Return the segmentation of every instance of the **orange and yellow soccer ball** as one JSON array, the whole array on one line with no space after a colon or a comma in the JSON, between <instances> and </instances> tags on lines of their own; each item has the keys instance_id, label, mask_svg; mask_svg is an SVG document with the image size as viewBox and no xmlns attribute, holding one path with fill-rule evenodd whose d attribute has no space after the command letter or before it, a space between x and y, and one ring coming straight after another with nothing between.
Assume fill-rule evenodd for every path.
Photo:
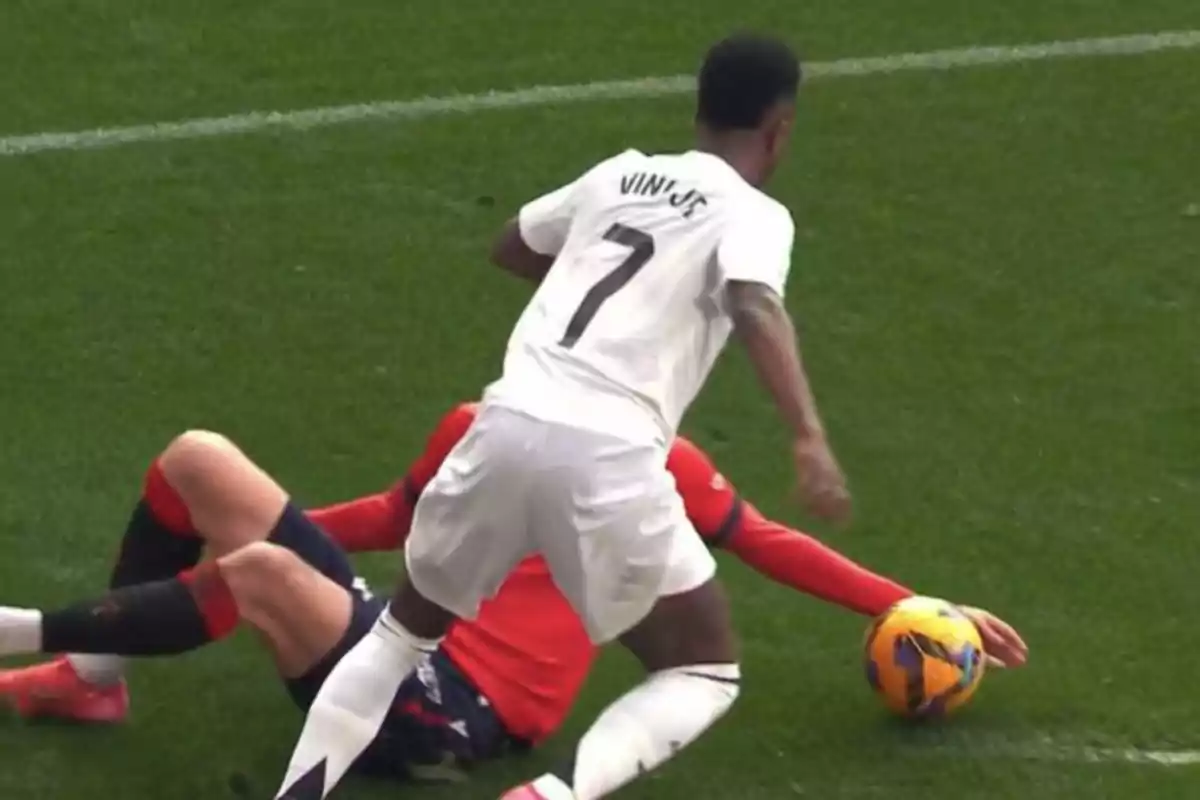
<instances>
[{"instance_id":1,"label":"orange and yellow soccer ball","mask_svg":"<svg viewBox=\"0 0 1200 800\"><path fill-rule=\"evenodd\" d=\"M927 597L911 597L899 602L874 621L867 633L865 644L865 663L868 681L890 710L907 717L933 717L947 714L963 706L977 690L985 669L985 658L980 634L973 622L950 602Z\"/></svg>"}]
</instances>

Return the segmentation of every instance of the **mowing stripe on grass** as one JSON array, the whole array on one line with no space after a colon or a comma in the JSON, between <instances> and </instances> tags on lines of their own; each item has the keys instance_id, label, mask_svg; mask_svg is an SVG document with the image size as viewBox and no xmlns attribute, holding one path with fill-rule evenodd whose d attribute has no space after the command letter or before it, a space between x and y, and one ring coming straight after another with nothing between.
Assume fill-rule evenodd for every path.
<instances>
[{"instance_id":1,"label":"mowing stripe on grass","mask_svg":"<svg viewBox=\"0 0 1200 800\"><path fill-rule=\"evenodd\" d=\"M439 96L287 111L255 111L225 116L68 132L48 132L0 137L0 158L54 151L74 151L135 144L227 136L268 131L296 131L370 121L419 119L433 116L593 101L650 98L690 93L695 83L691 76L681 75L563 85L535 86L516 90ZM805 72L812 79L881 75L917 71L943 71L990 65L1007 65L1058 59L1123 56L1200 48L1200 29L1006 46L976 47L809 63Z\"/></svg>"}]
</instances>

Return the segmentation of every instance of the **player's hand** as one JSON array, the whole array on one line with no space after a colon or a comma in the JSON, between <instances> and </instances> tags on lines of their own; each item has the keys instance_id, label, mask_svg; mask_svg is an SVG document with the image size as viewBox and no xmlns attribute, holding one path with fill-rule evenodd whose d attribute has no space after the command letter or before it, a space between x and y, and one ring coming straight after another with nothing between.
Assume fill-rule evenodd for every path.
<instances>
[{"instance_id":1,"label":"player's hand","mask_svg":"<svg viewBox=\"0 0 1200 800\"><path fill-rule=\"evenodd\" d=\"M975 624L981 635L989 668L1010 668L1024 665L1028 657L1028 646L1013 627L994 615L982 609L966 606L958 607Z\"/></svg>"},{"instance_id":2,"label":"player's hand","mask_svg":"<svg viewBox=\"0 0 1200 800\"><path fill-rule=\"evenodd\" d=\"M795 439L792 449L797 475L799 497L811 513L820 518L843 524L848 521L851 510L851 500L843 474L823 434Z\"/></svg>"}]
</instances>

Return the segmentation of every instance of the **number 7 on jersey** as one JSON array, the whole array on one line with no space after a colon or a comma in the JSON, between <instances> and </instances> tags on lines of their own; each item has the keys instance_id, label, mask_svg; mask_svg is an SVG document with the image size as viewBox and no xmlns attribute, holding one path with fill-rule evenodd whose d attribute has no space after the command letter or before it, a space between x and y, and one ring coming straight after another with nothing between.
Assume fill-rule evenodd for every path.
<instances>
[{"instance_id":1,"label":"number 7 on jersey","mask_svg":"<svg viewBox=\"0 0 1200 800\"><path fill-rule=\"evenodd\" d=\"M628 283L655 254L655 243L652 235L640 230L615 222L603 235L603 239L630 248L630 253L617 267L592 286L567 325L566 332L558 344L567 348L574 346L603 303Z\"/></svg>"}]
</instances>

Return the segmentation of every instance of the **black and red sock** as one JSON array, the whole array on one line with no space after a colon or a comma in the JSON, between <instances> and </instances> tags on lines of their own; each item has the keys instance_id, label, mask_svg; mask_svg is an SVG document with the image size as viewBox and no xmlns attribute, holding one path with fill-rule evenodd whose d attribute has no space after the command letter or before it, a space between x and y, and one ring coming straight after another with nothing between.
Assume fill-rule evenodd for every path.
<instances>
[{"instance_id":1,"label":"black and red sock","mask_svg":"<svg viewBox=\"0 0 1200 800\"><path fill-rule=\"evenodd\" d=\"M118 558L111 575L110 588L117 588L166 579L194 566L199 562L203 549L203 541L196 535L187 506L167 480L157 459L147 471L142 498L135 507L123 537Z\"/></svg>"},{"instance_id":2,"label":"black and red sock","mask_svg":"<svg viewBox=\"0 0 1200 800\"><path fill-rule=\"evenodd\" d=\"M173 578L117 588L97 599L42 614L42 651L125 655L126 656L158 656L184 653L226 636L237 626L239 615L236 600L217 562L206 562Z\"/></svg>"}]
</instances>

